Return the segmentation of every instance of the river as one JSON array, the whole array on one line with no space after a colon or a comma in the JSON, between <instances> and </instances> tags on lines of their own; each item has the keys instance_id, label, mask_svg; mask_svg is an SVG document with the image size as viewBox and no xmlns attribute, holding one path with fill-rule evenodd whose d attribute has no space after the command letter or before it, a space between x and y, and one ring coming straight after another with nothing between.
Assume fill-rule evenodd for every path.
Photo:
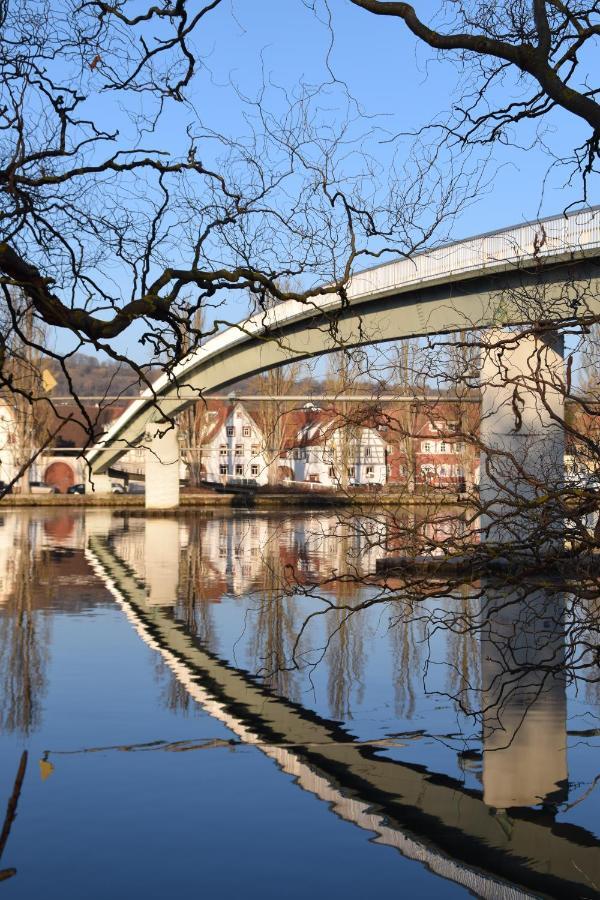
<instances>
[{"instance_id":1,"label":"river","mask_svg":"<svg viewBox=\"0 0 600 900\"><path fill-rule=\"evenodd\" d=\"M170 518L115 510L14 510L0 516L0 873L0 895L8 898L323 897L362 898L370 894L412 897L600 897L600 687L598 681L598 601L589 590L574 602L573 585L486 581L464 584L382 581L375 576L375 562L390 549L385 520L325 511L291 513L208 510Z\"/></svg>"}]
</instances>

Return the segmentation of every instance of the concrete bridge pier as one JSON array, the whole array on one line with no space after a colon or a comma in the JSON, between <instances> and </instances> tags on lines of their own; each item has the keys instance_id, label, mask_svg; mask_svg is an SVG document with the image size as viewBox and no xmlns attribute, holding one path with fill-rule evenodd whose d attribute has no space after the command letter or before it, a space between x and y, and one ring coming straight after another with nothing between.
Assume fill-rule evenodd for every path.
<instances>
[{"instance_id":1,"label":"concrete bridge pier","mask_svg":"<svg viewBox=\"0 0 600 900\"><path fill-rule=\"evenodd\" d=\"M145 456L145 509L172 509L179 507L180 491L179 479L180 461L180 453L177 427L167 422L153 422L147 424L144 438Z\"/></svg>"},{"instance_id":2,"label":"concrete bridge pier","mask_svg":"<svg viewBox=\"0 0 600 900\"><path fill-rule=\"evenodd\" d=\"M564 477L564 337L556 332L522 334L518 329L494 329L485 333L481 364L481 419L480 434L482 446L480 472L481 530L482 542L491 545L512 546L514 550L536 551L562 547L562 521L558 508L554 511L549 495L560 487Z\"/></svg>"}]
</instances>

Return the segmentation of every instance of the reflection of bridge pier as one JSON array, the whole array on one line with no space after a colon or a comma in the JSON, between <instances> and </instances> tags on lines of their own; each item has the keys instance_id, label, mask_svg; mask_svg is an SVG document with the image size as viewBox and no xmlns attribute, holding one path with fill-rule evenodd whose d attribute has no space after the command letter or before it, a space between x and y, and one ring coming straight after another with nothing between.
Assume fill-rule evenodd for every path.
<instances>
[{"instance_id":1,"label":"reflection of bridge pier","mask_svg":"<svg viewBox=\"0 0 600 900\"><path fill-rule=\"evenodd\" d=\"M483 726L483 783L485 804L500 809L522 806L548 805L564 800L567 788L566 685L564 666L564 596L560 593L527 585L511 590L503 583L491 581L484 585L485 599L481 651L484 719Z\"/></svg>"},{"instance_id":2,"label":"reflection of bridge pier","mask_svg":"<svg viewBox=\"0 0 600 900\"><path fill-rule=\"evenodd\" d=\"M148 604L152 606L172 606L176 603L179 580L180 552L180 545L179 522L174 518L147 518L145 522L145 539L144 543L145 577Z\"/></svg>"}]
</instances>

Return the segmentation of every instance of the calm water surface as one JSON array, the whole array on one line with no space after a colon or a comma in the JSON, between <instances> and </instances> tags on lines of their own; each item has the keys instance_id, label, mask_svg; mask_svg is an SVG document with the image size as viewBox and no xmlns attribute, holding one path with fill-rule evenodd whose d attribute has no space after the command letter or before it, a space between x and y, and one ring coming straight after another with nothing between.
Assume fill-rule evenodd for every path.
<instances>
[{"instance_id":1,"label":"calm water surface","mask_svg":"<svg viewBox=\"0 0 600 900\"><path fill-rule=\"evenodd\" d=\"M420 602L392 583L386 593L371 576L381 549L381 524L339 519L334 513L272 514L218 512L169 520L106 511L34 513L6 513L0 520L0 892L6 898L204 897L357 897L393 894L408 897L600 897L600 692L592 677L572 678L562 665L571 658L567 625L573 616L569 595L534 586L526 590L493 583L458 588L449 596L436 596L436 586L422 586Z\"/></svg>"}]
</instances>

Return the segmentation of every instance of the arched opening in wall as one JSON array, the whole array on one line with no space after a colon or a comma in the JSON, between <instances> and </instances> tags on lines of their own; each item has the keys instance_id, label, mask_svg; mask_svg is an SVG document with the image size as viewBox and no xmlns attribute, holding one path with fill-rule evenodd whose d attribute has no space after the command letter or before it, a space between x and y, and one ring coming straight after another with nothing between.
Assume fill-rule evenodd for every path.
<instances>
[{"instance_id":1,"label":"arched opening in wall","mask_svg":"<svg viewBox=\"0 0 600 900\"><path fill-rule=\"evenodd\" d=\"M58 461L50 464L46 470L44 476L44 481L48 484L57 487L60 493L66 493L68 488L75 483L75 475L72 467L67 463L62 461Z\"/></svg>"}]
</instances>

